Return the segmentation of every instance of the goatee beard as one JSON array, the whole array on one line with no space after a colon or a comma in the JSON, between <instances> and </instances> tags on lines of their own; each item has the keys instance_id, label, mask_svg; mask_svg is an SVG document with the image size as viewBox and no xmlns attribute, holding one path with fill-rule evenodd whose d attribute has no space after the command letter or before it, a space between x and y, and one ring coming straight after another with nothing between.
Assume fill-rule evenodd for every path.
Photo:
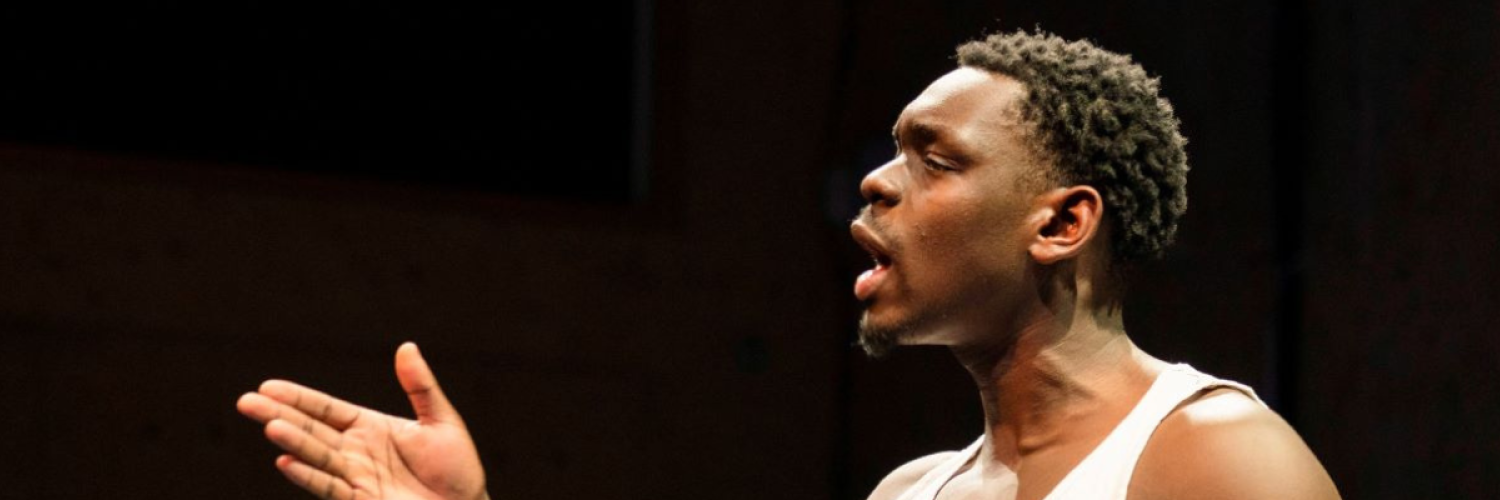
<instances>
[{"instance_id":1,"label":"goatee beard","mask_svg":"<svg viewBox=\"0 0 1500 500\"><path fill-rule=\"evenodd\" d=\"M905 329L900 327L885 327L874 325L870 320L867 312L860 318L858 333L858 344L866 353L869 357L877 359L884 357L897 345Z\"/></svg>"}]
</instances>

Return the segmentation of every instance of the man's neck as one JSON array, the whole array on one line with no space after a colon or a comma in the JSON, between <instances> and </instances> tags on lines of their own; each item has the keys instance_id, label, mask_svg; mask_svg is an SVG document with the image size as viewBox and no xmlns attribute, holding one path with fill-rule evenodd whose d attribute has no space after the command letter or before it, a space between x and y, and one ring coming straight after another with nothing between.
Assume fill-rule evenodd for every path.
<instances>
[{"instance_id":1,"label":"man's neck","mask_svg":"<svg viewBox=\"0 0 1500 500\"><path fill-rule=\"evenodd\" d=\"M1118 307L1111 310L1070 310L1061 315L1045 310L1017 329L1006 345L974 348L954 346L955 355L977 383L985 413L986 439L978 465L982 470L998 462L1015 471L1026 456L1052 447L1103 436L1133 406L1165 364L1138 350L1125 334Z\"/></svg>"}]
</instances>

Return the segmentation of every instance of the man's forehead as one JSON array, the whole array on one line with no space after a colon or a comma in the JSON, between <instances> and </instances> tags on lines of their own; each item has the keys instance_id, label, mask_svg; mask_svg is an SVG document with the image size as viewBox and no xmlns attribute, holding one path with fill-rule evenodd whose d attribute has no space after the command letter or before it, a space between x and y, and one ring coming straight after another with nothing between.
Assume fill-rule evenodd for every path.
<instances>
[{"instance_id":1,"label":"man's forehead","mask_svg":"<svg viewBox=\"0 0 1500 500\"><path fill-rule=\"evenodd\" d=\"M937 106L953 101L960 101L971 103L983 99L1003 102L1024 94L1024 86L1018 81L1005 75L971 67L960 67L936 79L909 105L907 109Z\"/></svg>"},{"instance_id":2,"label":"man's forehead","mask_svg":"<svg viewBox=\"0 0 1500 500\"><path fill-rule=\"evenodd\" d=\"M1018 115L1009 112L1020 97L1024 96L1024 87L1017 81L1007 76L975 68L961 67L946 74L934 81L917 97L906 106L892 129L893 137L901 137L904 133L922 136L950 135L958 131L953 127L982 122L1002 126Z\"/></svg>"}]
</instances>

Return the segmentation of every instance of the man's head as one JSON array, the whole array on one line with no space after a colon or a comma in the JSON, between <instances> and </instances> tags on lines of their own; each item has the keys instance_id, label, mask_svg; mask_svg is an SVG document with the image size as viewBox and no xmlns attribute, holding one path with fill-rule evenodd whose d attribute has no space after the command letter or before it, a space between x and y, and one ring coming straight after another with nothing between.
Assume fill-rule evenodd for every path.
<instances>
[{"instance_id":1,"label":"man's head","mask_svg":"<svg viewBox=\"0 0 1500 500\"><path fill-rule=\"evenodd\" d=\"M904 110L894 130L899 154L870 173L860 188L870 204L852 231L877 259L877 267L856 283L856 294L869 305L861 324L861 343L874 355L899 342L963 344L983 330L1024 328L1023 308L1050 299L1042 284L1059 270L1088 274L1083 286L1115 288L1115 270L1131 262L1159 255L1171 240L1186 205L1184 143L1170 105L1158 96L1158 84L1126 56L1110 53L1085 42L1067 42L1048 34L1015 32L965 44L958 51L960 68L937 80Z\"/></svg>"},{"instance_id":2,"label":"man's head","mask_svg":"<svg viewBox=\"0 0 1500 500\"><path fill-rule=\"evenodd\" d=\"M1174 238L1178 221L1187 208L1185 139L1178 131L1179 123L1169 102L1159 96L1159 83L1126 55L1108 52L1086 41L1066 41L1052 34L1019 32L998 34L959 46L957 53L959 65L1006 75L1019 81L1028 92L1021 104L1022 119L1034 129L1030 140L1048 160L1055 181L1063 185L1092 185L1104 195L1111 228L1113 264L1120 265L1160 256Z\"/></svg>"}]
</instances>

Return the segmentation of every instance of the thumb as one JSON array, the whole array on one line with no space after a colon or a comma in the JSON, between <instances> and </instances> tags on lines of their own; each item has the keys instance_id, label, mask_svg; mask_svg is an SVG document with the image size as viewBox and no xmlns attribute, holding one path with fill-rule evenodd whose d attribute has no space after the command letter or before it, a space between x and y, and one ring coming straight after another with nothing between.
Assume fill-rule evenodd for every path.
<instances>
[{"instance_id":1,"label":"thumb","mask_svg":"<svg viewBox=\"0 0 1500 500\"><path fill-rule=\"evenodd\" d=\"M413 408L418 422L422 424L445 423L463 425L459 415L443 393L434 375L414 342L406 342L399 347L396 354L395 367L397 377Z\"/></svg>"}]
</instances>

